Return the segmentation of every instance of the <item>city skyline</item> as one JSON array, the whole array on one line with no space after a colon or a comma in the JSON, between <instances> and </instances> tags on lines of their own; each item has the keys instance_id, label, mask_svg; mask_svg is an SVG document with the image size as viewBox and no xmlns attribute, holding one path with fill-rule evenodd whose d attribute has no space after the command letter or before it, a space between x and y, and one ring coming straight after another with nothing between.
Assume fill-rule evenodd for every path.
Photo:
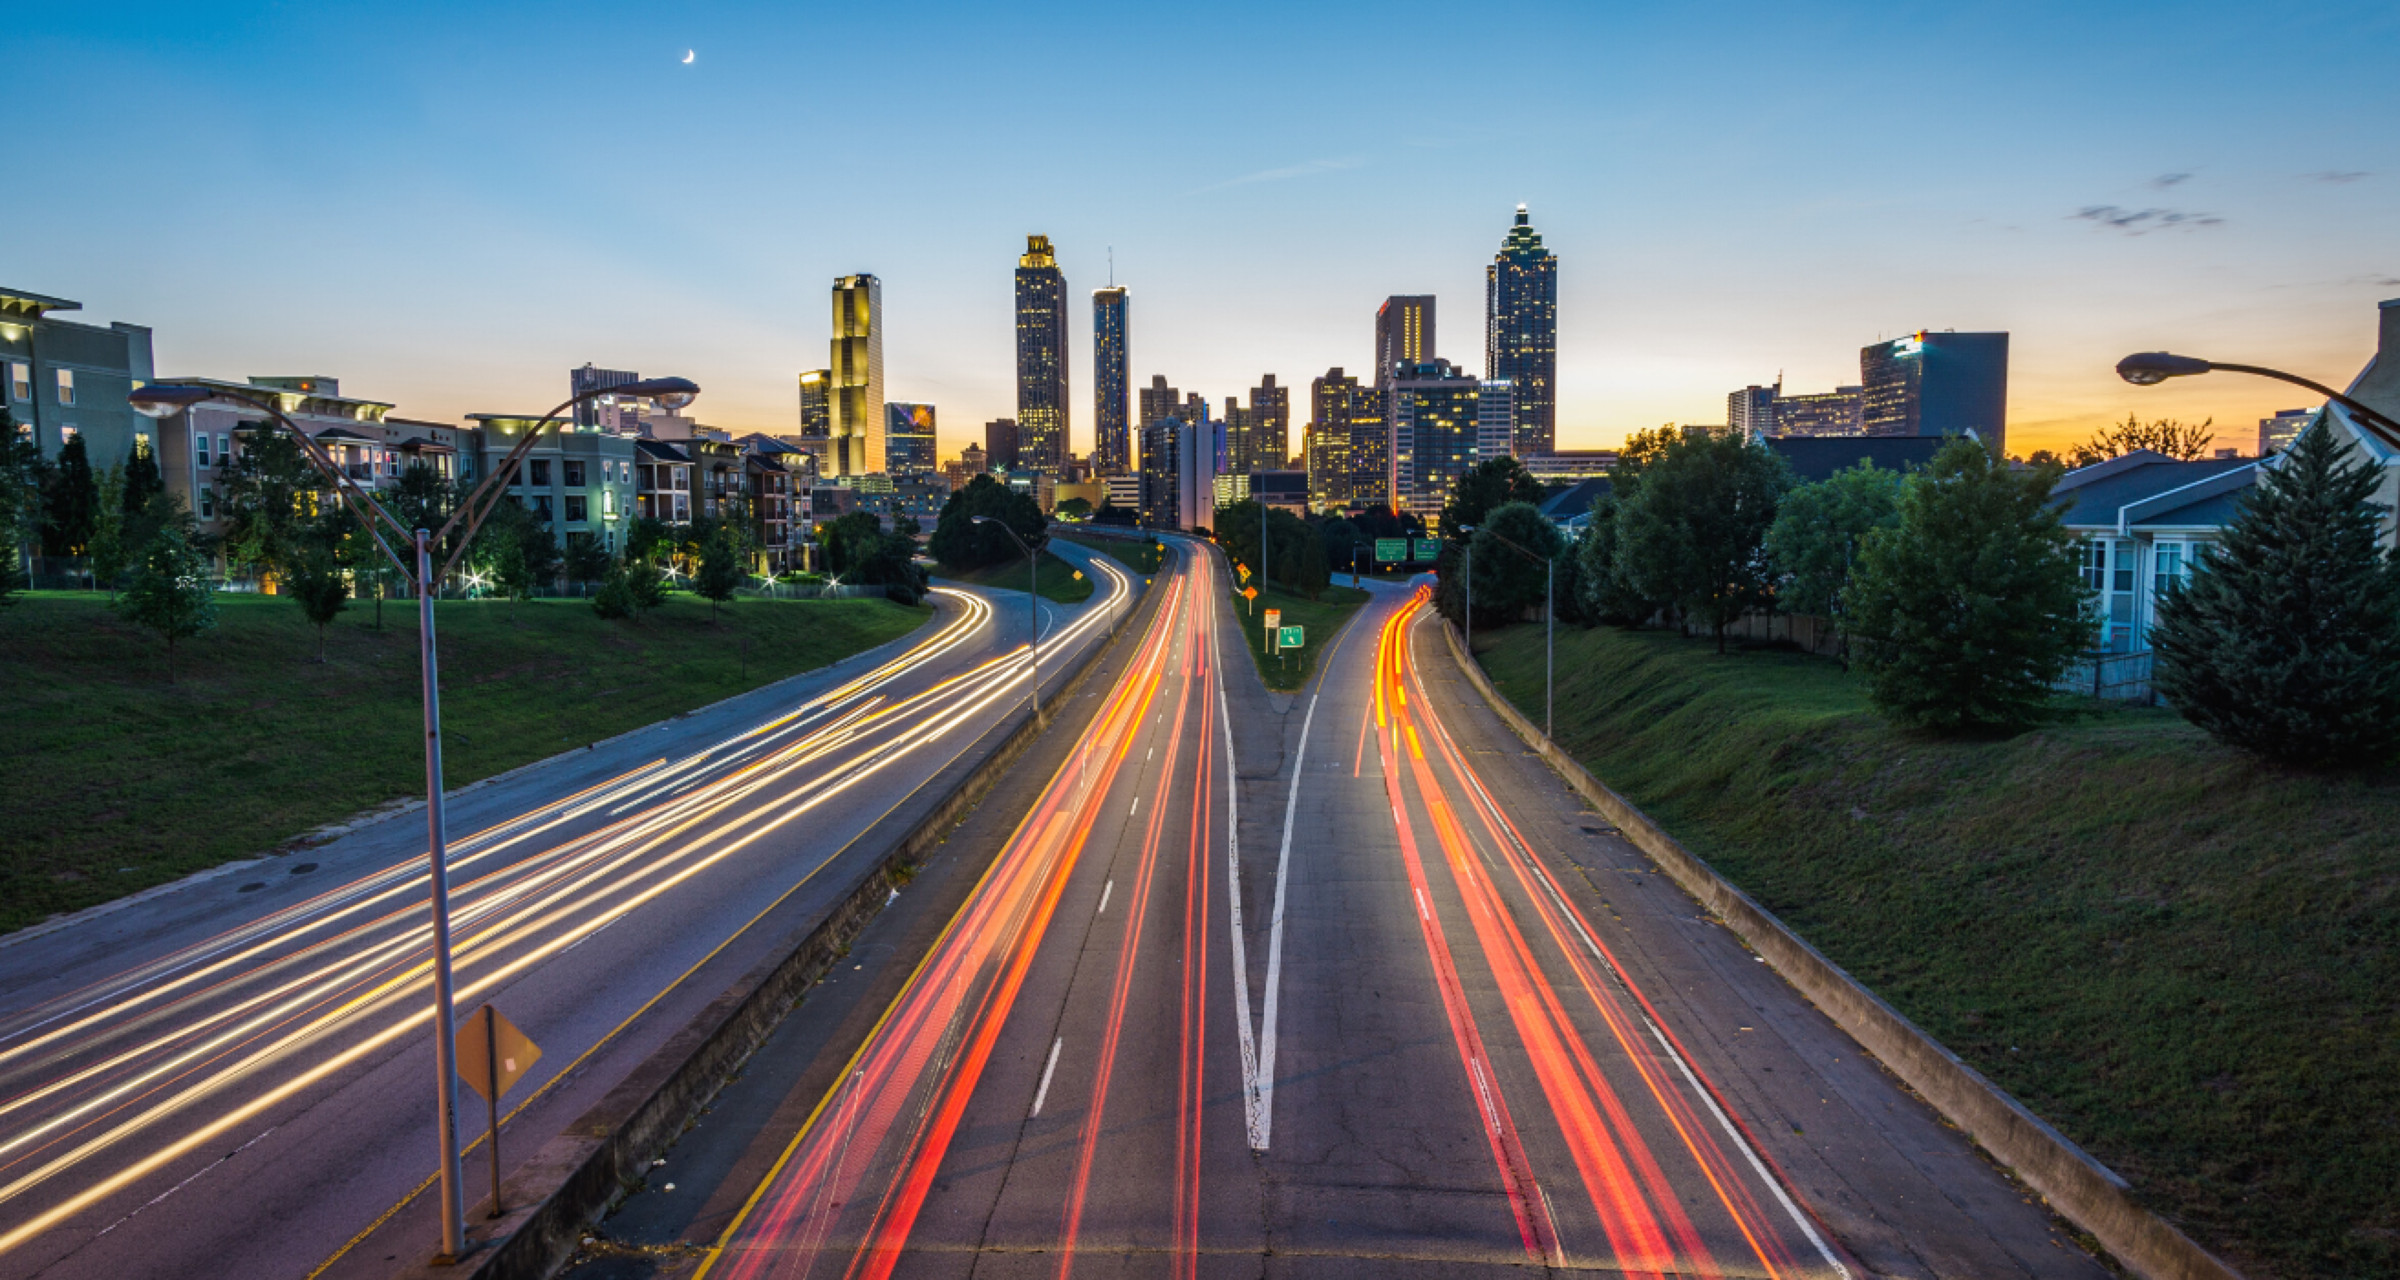
<instances>
[{"instance_id":1,"label":"city skyline","mask_svg":"<svg viewBox=\"0 0 2400 1280\"><path fill-rule=\"evenodd\" d=\"M105 13L37 12L0 40L33 75L21 161L79 196L19 211L25 258L3 264L15 285L84 301L88 318L152 326L162 373L233 377L318 369L423 419L542 408L561 368L677 369L709 385L704 420L736 432L796 430L791 379L820 362L827 281L872 271L890 296L887 400L950 405L945 455L1014 406L1008 286L993 263L1042 227L1069 278L1129 285L1146 300L1133 386L1158 372L1214 398L1252 386L1263 370L1294 386L1333 366L1366 370L1365 316L1394 293L1448 297L1457 341L1437 354L1489 374L1460 333L1514 205L1531 204L1547 245L1575 264L1559 282L1558 447L1589 449L1666 421L1719 422L1728 390L1777 380L1794 396L1851 384L1859 348L1920 330L2011 332L2010 446L2053 449L2126 414L2215 419L2224 441L2297 401L2274 387L2202 380L2132 397L2109 369L2127 351L2162 348L2339 376L2366 355L2347 314L2399 291L2400 146L2380 128L2400 94L2369 73L2396 30L2388 12L2340 5L2236 36L2204 15L2165 33L2131 15L2066 14L2037 24L1962 13L1892 24L1863 7L1689 29L1669 18L1549 8L1530 16L1551 34L1519 70L1538 136L1479 139L1469 86L1438 89L1393 119L1344 72L1308 86L1244 67L1237 94L1065 125L1053 140L1060 178L1025 192L1003 183L1000 136L1056 106L1045 97L986 111L996 18L958 11L931 25L856 13L797 18L742 7L695 19L602 5L580 13L558 65L511 66L515 49L554 34L533 14L422 22L382 8L330 14L134 5ZM858 183L937 171L947 199L923 209L809 198L810 134L836 124L779 70L788 52L832 39L901 40L938 89L859 122ZM1243 24L1149 16L1111 24L1059 23L1062 58L1105 58L1166 38L1205 54ZM591 167L593 133L622 153L676 154L673 172L579 208L518 198ZM1371 67L1406 31L1347 10L1259 19L1294 49L1339 35ZM140 199L140 155L210 154L216 181L164 203ZM1439 153L1466 153L1469 175L1394 208L1373 195ZM1684 89L1698 68L1772 52L1755 78L1706 100ZM2303 66L2344 87L2339 110L2298 100L2261 65ZM2220 84L2202 104L2152 101L2122 90L2142 76ZM544 91L595 63L610 67L609 99ZM505 68L528 92L499 106L479 86ZM1939 132L1939 147L1877 146L1875 132ZM1091 316L1072 306L1066 350L1092 341ZM265 58L274 76L232 74Z\"/></svg>"}]
</instances>

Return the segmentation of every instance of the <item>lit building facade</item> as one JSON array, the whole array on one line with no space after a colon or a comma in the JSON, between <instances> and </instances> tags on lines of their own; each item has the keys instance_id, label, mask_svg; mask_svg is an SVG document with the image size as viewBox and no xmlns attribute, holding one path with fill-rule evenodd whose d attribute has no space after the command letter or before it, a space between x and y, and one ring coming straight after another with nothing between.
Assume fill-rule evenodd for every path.
<instances>
[{"instance_id":1,"label":"lit building facade","mask_svg":"<svg viewBox=\"0 0 2400 1280\"><path fill-rule=\"evenodd\" d=\"M1319 511L1337 511L1352 505L1355 489L1351 466L1350 409L1359 383L1337 366L1311 382L1311 416L1306 428L1304 445L1310 504Z\"/></svg>"},{"instance_id":2,"label":"lit building facade","mask_svg":"<svg viewBox=\"0 0 2400 1280\"><path fill-rule=\"evenodd\" d=\"M1778 434L1776 416L1776 402L1781 384L1770 387L1753 384L1728 395L1728 426L1736 434L1746 439L1761 439Z\"/></svg>"},{"instance_id":3,"label":"lit building facade","mask_svg":"<svg viewBox=\"0 0 2400 1280\"><path fill-rule=\"evenodd\" d=\"M0 289L0 394L20 433L30 433L45 458L55 458L66 439L81 437L95 473L127 462L137 441L151 441L151 421L132 411L127 398L134 387L155 380L151 329L119 321L105 327L57 319L53 313L81 310L79 302L13 289Z\"/></svg>"},{"instance_id":4,"label":"lit building facade","mask_svg":"<svg viewBox=\"0 0 2400 1280\"><path fill-rule=\"evenodd\" d=\"M885 405L886 433L886 470L893 475L931 472L936 470L936 410L932 404L895 402Z\"/></svg>"},{"instance_id":5,"label":"lit building facade","mask_svg":"<svg viewBox=\"0 0 2400 1280\"><path fill-rule=\"evenodd\" d=\"M820 474L833 475L831 436L831 370L812 370L798 374L799 410L799 447L816 459Z\"/></svg>"},{"instance_id":6,"label":"lit building facade","mask_svg":"<svg viewBox=\"0 0 2400 1280\"><path fill-rule=\"evenodd\" d=\"M1278 386L1273 373L1263 375L1261 384L1251 390L1249 406L1245 407L1234 397L1227 397L1224 424L1226 439L1224 470L1235 475L1285 467L1289 436L1289 388Z\"/></svg>"},{"instance_id":7,"label":"lit building facade","mask_svg":"<svg viewBox=\"0 0 2400 1280\"><path fill-rule=\"evenodd\" d=\"M1495 458L1513 456L1516 438L1516 419L1513 411L1515 388L1507 379L1486 379L1481 383L1477 405L1475 461L1479 462Z\"/></svg>"},{"instance_id":8,"label":"lit building facade","mask_svg":"<svg viewBox=\"0 0 2400 1280\"><path fill-rule=\"evenodd\" d=\"M1775 425L1772 435L1790 437L1843 437L1863 435L1862 387L1845 386L1828 393L1789 395L1778 390L1774 405Z\"/></svg>"},{"instance_id":9,"label":"lit building facade","mask_svg":"<svg viewBox=\"0 0 2400 1280\"><path fill-rule=\"evenodd\" d=\"M1019 465L1057 477L1069 450L1070 430L1066 284L1047 236L1032 235L1015 273L1017 378L1017 421L1019 436Z\"/></svg>"},{"instance_id":10,"label":"lit building facade","mask_svg":"<svg viewBox=\"0 0 2400 1280\"><path fill-rule=\"evenodd\" d=\"M1972 432L1995 449L2004 448L2009 338L2005 332L1975 333L1920 331L1912 335L1861 349L1863 435L1874 436L1951 436Z\"/></svg>"},{"instance_id":11,"label":"lit building facade","mask_svg":"<svg viewBox=\"0 0 2400 1280\"><path fill-rule=\"evenodd\" d=\"M1416 514L1434 525L1462 478L1475 465L1486 431L1498 432L1506 417L1485 417L1484 382L1440 359L1396 367L1389 393L1393 509Z\"/></svg>"},{"instance_id":12,"label":"lit building facade","mask_svg":"<svg viewBox=\"0 0 2400 1280\"><path fill-rule=\"evenodd\" d=\"M2321 407L2286 410L2260 421L2257 456L2264 457L2288 447L2297 438L2299 433L2320 411Z\"/></svg>"},{"instance_id":13,"label":"lit building facade","mask_svg":"<svg viewBox=\"0 0 2400 1280\"><path fill-rule=\"evenodd\" d=\"M1401 367L1418 365L1436 359L1435 328L1435 299L1433 295L1393 295L1376 310L1374 384L1386 388Z\"/></svg>"},{"instance_id":14,"label":"lit building facade","mask_svg":"<svg viewBox=\"0 0 2400 1280\"><path fill-rule=\"evenodd\" d=\"M886 469L884 430L883 312L878 278L863 274L838 278L833 286L830 384L828 406L829 476L848 476L882 472Z\"/></svg>"},{"instance_id":15,"label":"lit building facade","mask_svg":"<svg viewBox=\"0 0 2400 1280\"><path fill-rule=\"evenodd\" d=\"M1527 206L1519 204L1513 224L1493 262L1487 268L1487 311L1486 376L1511 383L1511 452L1518 458L1551 451L1555 444L1555 382L1557 363L1557 261L1530 225Z\"/></svg>"},{"instance_id":16,"label":"lit building facade","mask_svg":"<svg viewBox=\"0 0 2400 1280\"><path fill-rule=\"evenodd\" d=\"M1190 423L1177 416L1162 416L1144 423L1140 464L1142 479L1142 523L1152 528L1190 530L1208 526L1213 519L1214 493L1213 445L1206 425Z\"/></svg>"},{"instance_id":17,"label":"lit building facade","mask_svg":"<svg viewBox=\"0 0 2400 1280\"><path fill-rule=\"evenodd\" d=\"M1097 475L1110 476L1128 473L1132 467L1131 396L1129 365L1128 292L1124 287L1112 286L1093 292L1095 359L1095 439L1092 464Z\"/></svg>"}]
</instances>

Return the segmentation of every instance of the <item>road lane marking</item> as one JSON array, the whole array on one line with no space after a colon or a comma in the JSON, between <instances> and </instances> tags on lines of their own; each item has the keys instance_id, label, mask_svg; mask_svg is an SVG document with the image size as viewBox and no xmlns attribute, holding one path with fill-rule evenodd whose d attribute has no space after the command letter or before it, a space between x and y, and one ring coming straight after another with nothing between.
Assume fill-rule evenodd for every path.
<instances>
[{"instance_id":1,"label":"road lane marking","mask_svg":"<svg viewBox=\"0 0 2400 1280\"><path fill-rule=\"evenodd\" d=\"M1103 895L1095 914L1100 914L1104 913L1113 891L1113 878L1105 882Z\"/></svg>"},{"instance_id":2,"label":"road lane marking","mask_svg":"<svg viewBox=\"0 0 2400 1280\"><path fill-rule=\"evenodd\" d=\"M1254 1080L1258 1103L1252 1129L1252 1147L1262 1151L1268 1149L1272 1118L1282 945L1286 918L1286 891L1298 792L1318 695L1312 695L1304 720L1300 742L1295 757L1277 871L1260 1039L1260 1054Z\"/></svg>"},{"instance_id":3,"label":"road lane marking","mask_svg":"<svg viewBox=\"0 0 2400 1280\"><path fill-rule=\"evenodd\" d=\"M1063 1043L1063 1036L1054 1041L1028 1118L1038 1118L1042 1110Z\"/></svg>"},{"instance_id":4,"label":"road lane marking","mask_svg":"<svg viewBox=\"0 0 2400 1280\"><path fill-rule=\"evenodd\" d=\"M1137 814L1141 798L1140 796L1136 796L1132 802L1131 808L1129 810L1129 819Z\"/></svg>"}]
</instances>

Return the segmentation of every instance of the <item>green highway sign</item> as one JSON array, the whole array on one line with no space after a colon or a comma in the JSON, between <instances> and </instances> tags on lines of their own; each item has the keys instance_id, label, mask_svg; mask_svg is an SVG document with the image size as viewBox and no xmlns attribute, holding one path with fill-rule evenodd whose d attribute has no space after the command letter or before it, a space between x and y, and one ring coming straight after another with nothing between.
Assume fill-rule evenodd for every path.
<instances>
[{"instance_id":1,"label":"green highway sign","mask_svg":"<svg viewBox=\"0 0 2400 1280\"><path fill-rule=\"evenodd\" d=\"M1278 649L1294 649L1302 647L1304 642L1304 628L1300 626L1286 626L1279 629Z\"/></svg>"},{"instance_id":2,"label":"green highway sign","mask_svg":"<svg viewBox=\"0 0 2400 1280\"><path fill-rule=\"evenodd\" d=\"M1375 541L1375 558L1379 561L1398 562L1408 560L1408 540L1404 538L1380 538Z\"/></svg>"},{"instance_id":3,"label":"green highway sign","mask_svg":"<svg viewBox=\"0 0 2400 1280\"><path fill-rule=\"evenodd\" d=\"M1438 559L1440 547L1439 539L1417 539L1416 544L1416 560L1430 562Z\"/></svg>"}]
</instances>

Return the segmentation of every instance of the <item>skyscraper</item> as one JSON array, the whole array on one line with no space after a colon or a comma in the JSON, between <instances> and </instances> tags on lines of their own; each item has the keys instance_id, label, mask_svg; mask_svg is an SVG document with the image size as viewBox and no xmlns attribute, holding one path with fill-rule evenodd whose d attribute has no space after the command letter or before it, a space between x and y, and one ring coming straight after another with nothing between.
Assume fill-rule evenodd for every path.
<instances>
[{"instance_id":1,"label":"skyscraper","mask_svg":"<svg viewBox=\"0 0 2400 1280\"><path fill-rule=\"evenodd\" d=\"M1388 388L1399 366L1420 364L1436 359L1435 330L1435 297L1431 295L1393 295L1376 310L1374 385Z\"/></svg>"},{"instance_id":2,"label":"skyscraper","mask_svg":"<svg viewBox=\"0 0 2400 1280\"><path fill-rule=\"evenodd\" d=\"M1750 385L1728 395L1728 428L1743 439L1756 440L1781 434L1777 420L1776 403L1780 388L1780 382L1773 386Z\"/></svg>"},{"instance_id":3,"label":"skyscraper","mask_svg":"<svg viewBox=\"0 0 2400 1280\"><path fill-rule=\"evenodd\" d=\"M1249 405L1241 411L1237 427L1233 398L1227 398L1228 471L1241 475L1284 468L1288 461L1290 409L1289 388L1278 386L1274 375L1268 372L1251 392Z\"/></svg>"},{"instance_id":4,"label":"skyscraper","mask_svg":"<svg viewBox=\"0 0 2400 1280\"><path fill-rule=\"evenodd\" d=\"M886 470L893 475L930 472L936 469L936 409L932 404L895 402L886 404Z\"/></svg>"},{"instance_id":5,"label":"skyscraper","mask_svg":"<svg viewBox=\"0 0 2400 1280\"><path fill-rule=\"evenodd\" d=\"M1000 418L987 423L985 441L988 469L995 473L1004 473L1018 468L1020 461L1020 437L1016 419Z\"/></svg>"},{"instance_id":6,"label":"skyscraper","mask_svg":"<svg viewBox=\"0 0 2400 1280\"><path fill-rule=\"evenodd\" d=\"M1514 223L1487 272L1487 335L1485 376L1512 383L1512 452L1519 457L1550 453L1555 446L1555 399L1557 308L1557 261L1531 226L1526 205L1519 204Z\"/></svg>"},{"instance_id":7,"label":"skyscraper","mask_svg":"<svg viewBox=\"0 0 2400 1280\"><path fill-rule=\"evenodd\" d=\"M1188 422L1183 417L1168 415L1146 422L1142 429L1142 519L1148 527L1191 530L1211 523L1214 506L1214 474L1207 425Z\"/></svg>"},{"instance_id":8,"label":"skyscraper","mask_svg":"<svg viewBox=\"0 0 2400 1280\"><path fill-rule=\"evenodd\" d=\"M1912 335L1861 349L1863 430L1867 436L1948 436L1973 431L1988 447L2004 447L2009 337L2006 332L1972 333L1920 331Z\"/></svg>"},{"instance_id":9,"label":"skyscraper","mask_svg":"<svg viewBox=\"0 0 2400 1280\"><path fill-rule=\"evenodd\" d=\"M838 277L833 287L829 420L833 476L851 476L885 471L884 431L883 324L879 280L871 274Z\"/></svg>"},{"instance_id":10,"label":"skyscraper","mask_svg":"<svg viewBox=\"0 0 2400 1280\"><path fill-rule=\"evenodd\" d=\"M1858 386L1845 386L1828 393L1794 395L1782 393L1779 387L1774 403L1774 436L1858 436L1863 434L1861 407L1863 389Z\"/></svg>"},{"instance_id":11,"label":"skyscraper","mask_svg":"<svg viewBox=\"0 0 2400 1280\"><path fill-rule=\"evenodd\" d=\"M1095 473L1102 476L1122 474L1130 470L1132 458L1128 317L1128 293L1124 287L1112 286L1094 291L1095 389L1095 439L1093 459Z\"/></svg>"},{"instance_id":12,"label":"skyscraper","mask_svg":"<svg viewBox=\"0 0 2400 1280\"><path fill-rule=\"evenodd\" d=\"M1177 388L1168 385L1162 375L1154 375L1151 385L1139 392L1140 424L1145 427L1162 417L1187 417L1186 403Z\"/></svg>"},{"instance_id":13,"label":"skyscraper","mask_svg":"<svg viewBox=\"0 0 2400 1280\"><path fill-rule=\"evenodd\" d=\"M1463 476L1476 464L1481 433L1488 430L1497 436L1501 420L1485 418L1485 383L1444 360L1397 366L1389 392L1394 508L1435 522Z\"/></svg>"},{"instance_id":14,"label":"skyscraper","mask_svg":"<svg viewBox=\"0 0 2400 1280\"><path fill-rule=\"evenodd\" d=\"M831 372L821 369L804 372L798 375L799 401L799 431L800 447L816 459L819 476L838 474L833 464L830 423Z\"/></svg>"},{"instance_id":15,"label":"skyscraper","mask_svg":"<svg viewBox=\"0 0 2400 1280\"><path fill-rule=\"evenodd\" d=\"M1018 406L1016 419L1020 438L1020 466L1056 477L1063 471L1069 447L1070 429L1066 297L1066 284L1046 235L1029 235L1027 251L1020 258L1015 275Z\"/></svg>"},{"instance_id":16,"label":"skyscraper","mask_svg":"<svg viewBox=\"0 0 2400 1280\"><path fill-rule=\"evenodd\" d=\"M1336 366L1311 382L1311 417L1306 427L1305 454L1311 506L1320 511L1341 510L1354 502L1355 486L1352 472L1351 411L1359 383Z\"/></svg>"}]
</instances>

